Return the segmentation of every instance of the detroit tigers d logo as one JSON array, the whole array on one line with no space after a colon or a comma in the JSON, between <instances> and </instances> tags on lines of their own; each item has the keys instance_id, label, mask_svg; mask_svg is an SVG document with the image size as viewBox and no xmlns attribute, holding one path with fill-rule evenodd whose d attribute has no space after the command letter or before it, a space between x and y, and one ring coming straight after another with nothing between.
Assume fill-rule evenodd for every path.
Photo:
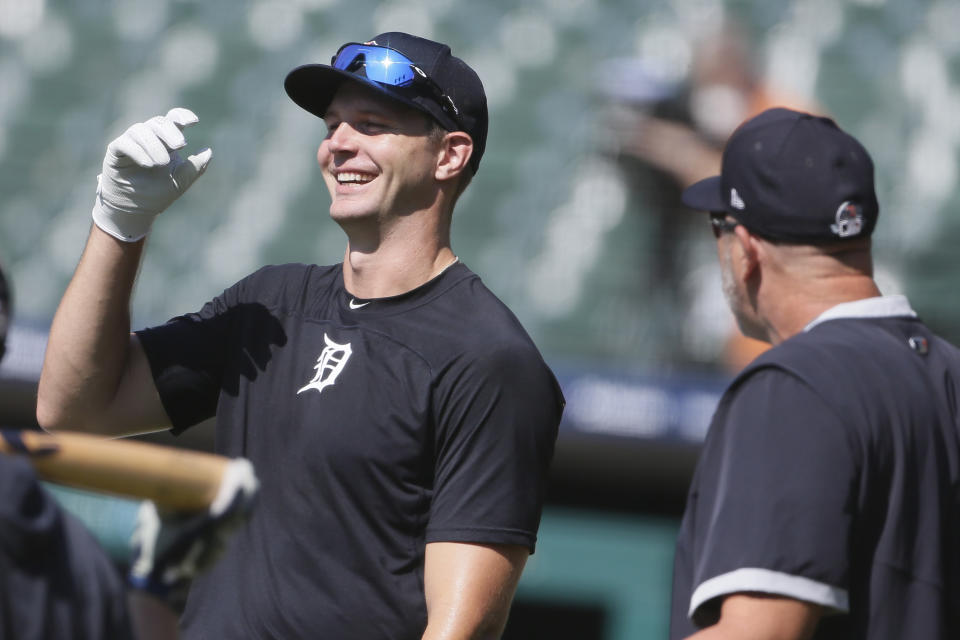
<instances>
[{"instance_id":1,"label":"detroit tigers d logo","mask_svg":"<svg viewBox=\"0 0 960 640\"><path fill-rule=\"evenodd\" d=\"M310 382L297 391L297 395L312 388L321 393L325 387L332 386L350 358L352 351L350 343L340 344L333 342L324 332L325 347L319 356L314 367L316 373Z\"/></svg>"}]
</instances>

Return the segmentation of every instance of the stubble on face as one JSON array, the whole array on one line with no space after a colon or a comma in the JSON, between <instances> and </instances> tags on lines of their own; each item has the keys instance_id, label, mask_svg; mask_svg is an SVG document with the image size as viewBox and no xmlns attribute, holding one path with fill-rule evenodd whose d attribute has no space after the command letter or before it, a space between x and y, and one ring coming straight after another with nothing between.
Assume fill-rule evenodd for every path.
<instances>
[{"instance_id":1,"label":"stubble on face","mask_svg":"<svg viewBox=\"0 0 960 640\"><path fill-rule=\"evenodd\" d=\"M729 243L721 238L718 245L718 255L720 266L722 289L725 300L735 319L739 329L745 336L759 338L754 323L750 321L748 311L747 296L734 271L732 252L732 239Z\"/></svg>"},{"instance_id":2,"label":"stubble on face","mask_svg":"<svg viewBox=\"0 0 960 640\"><path fill-rule=\"evenodd\" d=\"M736 314L738 298L737 289L732 267L732 260L729 249L720 248L718 255L719 260L723 295L729 308Z\"/></svg>"}]
</instances>

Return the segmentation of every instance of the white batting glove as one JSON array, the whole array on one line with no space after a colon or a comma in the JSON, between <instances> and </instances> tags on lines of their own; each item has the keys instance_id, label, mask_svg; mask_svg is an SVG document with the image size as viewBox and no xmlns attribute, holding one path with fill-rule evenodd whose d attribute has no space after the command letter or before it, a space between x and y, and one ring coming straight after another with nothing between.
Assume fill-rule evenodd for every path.
<instances>
[{"instance_id":1,"label":"white batting glove","mask_svg":"<svg viewBox=\"0 0 960 640\"><path fill-rule=\"evenodd\" d=\"M200 573L210 568L221 556L231 534L247 520L252 509L260 486L250 462L243 458L236 458L228 464L217 495L207 511L196 513L160 513L153 502L143 501L138 514L136 528L132 536L133 556L127 579L132 587L148 592L164 600L177 610L182 607L190 581Z\"/></svg>"},{"instance_id":2,"label":"white batting glove","mask_svg":"<svg viewBox=\"0 0 960 640\"><path fill-rule=\"evenodd\" d=\"M102 230L122 241L134 242L146 236L155 217L182 195L205 170L213 152L208 148L184 159L175 151L187 145L181 130L199 121L197 117L190 109L172 108L165 116L157 116L141 123L134 124L108 145L98 181L97 195L92 213L94 221Z\"/></svg>"}]
</instances>

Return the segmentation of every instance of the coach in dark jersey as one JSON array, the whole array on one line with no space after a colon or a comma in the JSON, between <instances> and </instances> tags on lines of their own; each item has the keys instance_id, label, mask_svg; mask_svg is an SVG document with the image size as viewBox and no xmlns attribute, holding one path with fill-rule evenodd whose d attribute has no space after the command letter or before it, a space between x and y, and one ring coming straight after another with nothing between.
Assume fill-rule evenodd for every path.
<instances>
[{"instance_id":1,"label":"coach in dark jersey","mask_svg":"<svg viewBox=\"0 0 960 640\"><path fill-rule=\"evenodd\" d=\"M721 175L695 184L683 193L686 205L711 213L726 296L744 333L774 344L731 383L715 414L693 482L676 548L671 637L747 638L940 639L960 637L960 406L960 351L931 333L901 296L882 296L873 279L870 240L878 215L871 160L864 147L826 118L775 108L747 121L732 135L724 151Z\"/></svg>"},{"instance_id":2,"label":"coach in dark jersey","mask_svg":"<svg viewBox=\"0 0 960 640\"><path fill-rule=\"evenodd\" d=\"M39 391L38 420L47 427L79 428L111 435L169 427L176 433L216 414L218 453L250 458L262 483L258 508L212 573L194 583L182 622L186 638L410 638L496 637L503 627L525 559L533 551L563 399L556 380L516 318L452 252L449 232L454 205L480 164L487 133L487 104L479 77L445 45L402 33L385 33L368 42L343 45L328 65L305 65L287 75L285 90L298 105L325 120L328 131L317 156L332 199L330 214L348 235L344 262L332 266L292 265L266 267L235 284L200 310L130 336L127 306L146 233L154 219L205 170L210 150L181 159L182 129L197 118L184 108L133 126L107 148L88 246L54 320Z\"/></svg>"}]
</instances>

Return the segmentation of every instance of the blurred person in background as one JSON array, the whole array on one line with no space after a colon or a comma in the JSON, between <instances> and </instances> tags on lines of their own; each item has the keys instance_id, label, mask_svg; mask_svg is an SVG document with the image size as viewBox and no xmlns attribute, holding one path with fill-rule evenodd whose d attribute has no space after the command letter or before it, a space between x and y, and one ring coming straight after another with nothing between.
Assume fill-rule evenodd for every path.
<instances>
[{"instance_id":1,"label":"blurred person in background","mask_svg":"<svg viewBox=\"0 0 960 640\"><path fill-rule=\"evenodd\" d=\"M558 384L517 319L456 256L449 243L454 205L477 170L486 143L488 120L484 89L476 73L443 44L395 31L339 48L329 65L309 64L290 71L284 85L291 99L327 124L316 158L332 199L330 214L348 236L343 263L328 266L290 264L264 268L229 288L199 311L130 335L129 302L147 233L155 217L181 195L205 169L212 153L207 149L183 159L177 151L187 145L182 130L197 119L184 108L133 126L107 148L87 248L55 316L40 383L37 417L41 425L117 435L169 428L177 433L216 414L217 452L251 459L262 482L258 508L213 572L193 584L181 623L186 638L489 638L501 634L526 557L533 552L563 400Z\"/></svg>"},{"instance_id":2,"label":"blurred person in background","mask_svg":"<svg viewBox=\"0 0 960 640\"><path fill-rule=\"evenodd\" d=\"M179 637L178 620L190 581L216 563L227 539L246 515L250 504L239 486L234 488L237 500L228 502L223 512L191 514L161 513L151 503L142 503L137 513L135 540L128 562L111 558L91 531L40 482L27 456L0 454L0 486L4 500L0 501L0 638L22 640L174 640ZM16 446L19 432L5 429L0 435L9 446Z\"/></svg>"},{"instance_id":3,"label":"blurred person in background","mask_svg":"<svg viewBox=\"0 0 960 640\"><path fill-rule=\"evenodd\" d=\"M24 458L0 454L0 484L4 497L0 504L0 638L31 640L70 638L97 640L134 638L130 612L128 608L126 585L109 558L90 533L74 518L62 510L51 495L44 490L28 461ZM149 596L131 596L137 606L145 605L144 613L153 628L176 632L176 614L158 601L154 603ZM5 353L7 332L12 313L12 298L6 275L0 269L0 358Z\"/></svg>"},{"instance_id":4,"label":"blurred person in background","mask_svg":"<svg viewBox=\"0 0 960 640\"><path fill-rule=\"evenodd\" d=\"M660 80L644 60L621 61L621 72L612 74L605 93L613 100L605 124L611 135L611 147L626 171L641 207L650 218L652 263L644 268L654 296L660 294L667 309L661 313L668 338L661 342L673 351L662 356L692 367L716 364L725 372L736 373L769 345L741 334L717 294L714 269L702 265L708 250L701 241L700 229L686 216L676 214L681 210L680 191L695 182L718 172L723 145L738 124L768 108L779 105L811 111L811 107L798 98L773 89L763 80L759 57L754 53L750 36L739 23L730 20L696 40L688 77L677 87ZM713 337L719 334L723 337L719 354Z\"/></svg>"},{"instance_id":5,"label":"blurred person in background","mask_svg":"<svg viewBox=\"0 0 960 640\"><path fill-rule=\"evenodd\" d=\"M59 504L42 486L28 460L22 457L0 454L0 486L4 492L0 506L0 638L23 640L116 640L153 638L171 640L177 637L177 611L165 601L146 591L130 589L108 555L89 531Z\"/></svg>"},{"instance_id":6,"label":"blurred person in background","mask_svg":"<svg viewBox=\"0 0 960 640\"><path fill-rule=\"evenodd\" d=\"M174 640L179 637L177 625L183 594L196 573L214 564L221 550L223 539L236 525L233 515L215 518L206 513L187 518L154 519L148 505L141 505L137 523L137 538L128 567L117 567L92 533L45 489L26 456L0 454L0 486L3 498L0 502L0 638L14 640ZM4 352L12 305L7 280L0 269L0 358ZM22 443L15 429L1 429L0 436L15 450ZM240 514L240 502L232 506L231 514ZM119 569L129 570L136 563L138 568L124 576Z\"/></svg>"},{"instance_id":7,"label":"blurred person in background","mask_svg":"<svg viewBox=\"0 0 960 640\"><path fill-rule=\"evenodd\" d=\"M879 214L872 159L860 143L827 118L786 109L770 109L739 126L724 149L721 172L684 190L683 203L710 214L725 296L743 333L773 344L731 382L714 414L690 490L675 554L671 638L949 639L960 635L960 350L929 331L902 295L882 295L874 280L871 239Z\"/></svg>"}]
</instances>

